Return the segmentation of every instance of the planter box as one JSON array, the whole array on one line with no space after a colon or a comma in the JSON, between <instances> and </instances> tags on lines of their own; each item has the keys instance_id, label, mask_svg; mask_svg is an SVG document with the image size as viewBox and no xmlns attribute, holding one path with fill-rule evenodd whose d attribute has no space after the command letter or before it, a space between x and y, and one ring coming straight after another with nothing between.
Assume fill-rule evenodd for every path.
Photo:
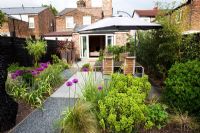
<instances>
[{"instance_id":1,"label":"planter box","mask_svg":"<svg viewBox=\"0 0 200 133\"><path fill-rule=\"evenodd\" d=\"M104 75L108 75L112 74L114 70L112 69L114 69L113 64L114 66L113 56L106 56L105 58L104 56L103 65L103 73Z\"/></svg>"},{"instance_id":2,"label":"planter box","mask_svg":"<svg viewBox=\"0 0 200 133\"><path fill-rule=\"evenodd\" d=\"M134 75L135 73L135 67L136 57L132 56L134 57L127 57L125 58L124 69L124 74L127 74L125 75L130 74Z\"/></svg>"}]
</instances>

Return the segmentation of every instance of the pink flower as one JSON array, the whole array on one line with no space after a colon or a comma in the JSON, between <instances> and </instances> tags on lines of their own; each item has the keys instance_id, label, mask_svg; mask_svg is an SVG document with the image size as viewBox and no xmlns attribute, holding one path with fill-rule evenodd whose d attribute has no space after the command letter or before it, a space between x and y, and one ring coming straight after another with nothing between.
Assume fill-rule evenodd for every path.
<instances>
[{"instance_id":1,"label":"pink flower","mask_svg":"<svg viewBox=\"0 0 200 133\"><path fill-rule=\"evenodd\" d=\"M76 84L77 82L78 84L78 78L77 80L76 78L71 81Z\"/></svg>"},{"instance_id":2,"label":"pink flower","mask_svg":"<svg viewBox=\"0 0 200 133\"><path fill-rule=\"evenodd\" d=\"M65 84L69 87L70 87L74 84L70 81L69 81Z\"/></svg>"}]
</instances>

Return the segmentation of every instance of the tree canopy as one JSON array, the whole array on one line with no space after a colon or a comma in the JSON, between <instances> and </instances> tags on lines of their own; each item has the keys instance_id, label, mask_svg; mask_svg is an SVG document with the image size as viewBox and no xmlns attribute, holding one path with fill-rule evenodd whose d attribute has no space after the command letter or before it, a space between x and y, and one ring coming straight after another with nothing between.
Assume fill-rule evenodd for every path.
<instances>
[{"instance_id":1,"label":"tree canopy","mask_svg":"<svg viewBox=\"0 0 200 133\"><path fill-rule=\"evenodd\" d=\"M42 5L42 7L48 7L55 16L56 16L58 12L57 9L50 4L51 5Z\"/></svg>"}]
</instances>

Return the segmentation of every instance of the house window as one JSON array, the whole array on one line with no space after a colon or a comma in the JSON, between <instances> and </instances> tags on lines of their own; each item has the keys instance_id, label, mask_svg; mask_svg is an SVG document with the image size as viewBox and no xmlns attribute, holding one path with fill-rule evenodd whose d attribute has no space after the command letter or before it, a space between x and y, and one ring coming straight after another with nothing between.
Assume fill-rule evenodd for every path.
<instances>
[{"instance_id":1,"label":"house window","mask_svg":"<svg viewBox=\"0 0 200 133\"><path fill-rule=\"evenodd\" d=\"M91 16L83 16L83 25L90 25L91 23Z\"/></svg>"},{"instance_id":2,"label":"house window","mask_svg":"<svg viewBox=\"0 0 200 133\"><path fill-rule=\"evenodd\" d=\"M74 18L72 17L66 17L66 28L74 28Z\"/></svg>"},{"instance_id":3,"label":"house window","mask_svg":"<svg viewBox=\"0 0 200 133\"><path fill-rule=\"evenodd\" d=\"M34 19L34 17L29 17L29 28L35 28Z\"/></svg>"},{"instance_id":4,"label":"house window","mask_svg":"<svg viewBox=\"0 0 200 133\"><path fill-rule=\"evenodd\" d=\"M179 10L177 13L176 18L176 20L179 24L182 18L182 10Z\"/></svg>"},{"instance_id":5,"label":"house window","mask_svg":"<svg viewBox=\"0 0 200 133\"><path fill-rule=\"evenodd\" d=\"M114 36L112 35L108 35L106 38L106 42L107 46L113 46L114 44Z\"/></svg>"},{"instance_id":6,"label":"house window","mask_svg":"<svg viewBox=\"0 0 200 133\"><path fill-rule=\"evenodd\" d=\"M102 0L93 0L91 1L92 3L92 7L102 7Z\"/></svg>"}]
</instances>

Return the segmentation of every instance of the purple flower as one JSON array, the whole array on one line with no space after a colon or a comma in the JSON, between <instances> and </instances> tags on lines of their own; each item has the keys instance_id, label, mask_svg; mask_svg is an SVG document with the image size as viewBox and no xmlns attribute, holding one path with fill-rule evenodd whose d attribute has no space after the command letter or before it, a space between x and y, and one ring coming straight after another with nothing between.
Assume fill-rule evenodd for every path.
<instances>
[{"instance_id":1,"label":"purple flower","mask_svg":"<svg viewBox=\"0 0 200 133\"><path fill-rule=\"evenodd\" d=\"M15 73L17 76L21 76L23 73L23 71L21 70L16 70Z\"/></svg>"},{"instance_id":2,"label":"purple flower","mask_svg":"<svg viewBox=\"0 0 200 133\"><path fill-rule=\"evenodd\" d=\"M74 84L70 81L69 81L65 84L69 87L70 87Z\"/></svg>"},{"instance_id":3,"label":"purple flower","mask_svg":"<svg viewBox=\"0 0 200 133\"><path fill-rule=\"evenodd\" d=\"M71 81L76 84L77 82L78 84L78 78L77 80L76 78Z\"/></svg>"},{"instance_id":4,"label":"purple flower","mask_svg":"<svg viewBox=\"0 0 200 133\"><path fill-rule=\"evenodd\" d=\"M84 72L88 72L89 70L89 69L85 67L81 70Z\"/></svg>"},{"instance_id":5,"label":"purple flower","mask_svg":"<svg viewBox=\"0 0 200 133\"><path fill-rule=\"evenodd\" d=\"M16 79L17 77L18 76L14 73L12 73L11 76L12 79Z\"/></svg>"},{"instance_id":6,"label":"purple flower","mask_svg":"<svg viewBox=\"0 0 200 133\"><path fill-rule=\"evenodd\" d=\"M36 69L38 71L43 71L45 69L41 67Z\"/></svg>"},{"instance_id":7,"label":"purple flower","mask_svg":"<svg viewBox=\"0 0 200 133\"><path fill-rule=\"evenodd\" d=\"M40 73L38 73L38 72L33 70L31 73L34 77L35 76Z\"/></svg>"},{"instance_id":8,"label":"purple flower","mask_svg":"<svg viewBox=\"0 0 200 133\"><path fill-rule=\"evenodd\" d=\"M102 86L98 86L98 90L100 91L104 88Z\"/></svg>"},{"instance_id":9,"label":"purple flower","mask_svg":"<svg viewBox=\"0 0 200 133\"><path fill-rule=\"evenodd\" d=\"M48 67L48 63L40 63L40 67L43 68L47 68Z\"/></svg>"}]
</instances>

